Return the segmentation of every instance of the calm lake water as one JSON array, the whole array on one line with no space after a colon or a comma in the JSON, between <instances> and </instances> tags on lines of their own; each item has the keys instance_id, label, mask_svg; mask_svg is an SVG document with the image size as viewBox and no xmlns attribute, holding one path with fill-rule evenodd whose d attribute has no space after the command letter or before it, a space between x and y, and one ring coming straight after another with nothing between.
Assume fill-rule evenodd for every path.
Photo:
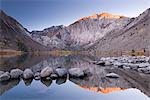
<instances>
[{"instance_id":1,"label":"calm lake water","mask_svg":"<svg viewBox=\"0 0 150 100\"><path fill-rule=\"evenodd\" d=\"M127 71L120 69L115 69L108 67L104 67L95 65L90 62L97 59L96 57L77 55L55 56L41 56L23 55L23 56L0 58L0 70L7 71L9 71L14 68L19 68L23 70L27 68L31 68L34 72L40 71L45 67L49 66L50 67L56 68L60 67L69 69L70 68L78 67L83 68L83 69L88 67L91 71L93 73L91 76L85 77L81 79L77 78L68 78L70 77L54 80L45 81L41 80L37 81L38 80L11 80L7 82L1 82L0 85L0 100L150 100L150 75L147 75L131 71ZM121 78L114 79L105 77L108 72L113 72L119 75L120 77Z\"/></svg>"}]
</instances>

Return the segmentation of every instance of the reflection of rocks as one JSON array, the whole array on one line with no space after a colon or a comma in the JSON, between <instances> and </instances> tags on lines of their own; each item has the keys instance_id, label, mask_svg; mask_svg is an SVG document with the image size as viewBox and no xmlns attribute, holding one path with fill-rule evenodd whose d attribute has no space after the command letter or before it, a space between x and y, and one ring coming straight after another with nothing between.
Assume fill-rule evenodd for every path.
<instances>
[{"instance_id":1,"label":"reflection of rocks","mask_svg":"<svg viewBox=\"0 0 150 100\"><path fill-rule=\"evenodd\" d=\"M48 87L52 84L52 80L48 80L42 79L41 81L44 85Z\"/></svg>"},{"instance_id":2,"label":"reflection of rocks","mask_svg":"<svg viewBox=\"0 0 150 100\"><path fill-rule=\"evenodd\" d=\"M136 88L140 90L145 94L150 97L150 75L148 75L140 73L134 71L130 71L121 69L107 69L107 71L110 71L116 73L124 78L124 80L128 81L130 83L130 87Z\"/></svg>"},{"instance_id":3,"label":"reflection of rocks","mask_svg":"<svg viewBox=\"0 0 150 100\"><path fill-rule=\"evenodd\" d=\"M81 71L82 72L77 74L83 74L87 76L85 77L80 78L74 77L70 77L69 80L83 88L85 88L94 91L104 93L109 93L113 91L117 91L126 89L131 88L136 88L140 90L146 94L146 95L150 96L150 78L149 74L145 75L137 72L131 71L129 70L131 69L136 70L139 66L138 64L138 66L135 64L140 62L145 63L145 61L141 60L137 60L133 62L137 63L131 63L132 61L124 58L119 59L120 63L115 61L115 57L112 59L109 58L109 62L107 58L100 58L104 60L104 62L101 62L101 66L98 66L92 63L91 62L91 58L87 57L75 56L62 56L60 57L50 57L50 58L39 63L30 68L33 72L35 81L36 80L41 80L42 83L47 86L47 87L51 85L52 81L52 79L56 79L56 83L59 85L65 83L69 75L65 75L68 74L70 69L77 69ZM28 86L31 84L32 80L24 80L25 84ZM110 67L110 65L114 65L110 62L114 62L115 67ZM0 91L3 86L6 86L6 84L0 85ZM125 60L129 60L130 64L125 63ZM118 75L112 75L112 74L108 76L109 73L114 73ZM141 68L142 68L147 65L140 65L140 69ZM60 78L60 76L64 76L64 75L67 77ZM5 91L9 90L10 88L9 89L6 87ZM118 78L109 78L113 76ZM45 76L43 77L45 78L41 78L41 75ZM44 71L41 73L42 69ZM74 71L72 72L76 72L78 71ZM1 92L1 94L3 93L5 92ZM121 64L124 63L124 65ZM143 71L143 69L140 70Z\"/></svg>"},{"instance_id":4,"label":"reflection of rocks","mask_svg":"<svg viewBox=\"0 0 150 100\"><path fill-rule=\"evenodd\" d=\"M81 79L79 78L69 78L69 80L83 88L85 88L94 91L104 93L109 93L113 91L123 90L125 89L132 88L136 88L140 90L146 94L146 95L150 96L150 75L140 74L137 72L132 73L131 71L119 70L113 68L105 67L93 67L93 72L91 73L95 73L92 76ZM113 78L105 77L109 74L107 73L117 73L115 74L119 77L117 78Z\"/></svg>"},{"instance_id":5,"label":"reflection of rocks","mask_svg":"<svg viewBox=\"0 0 150 100\"><path fill-rule=\"evenodd\" d=\"M101 67L93 65L93 66L89 68L89 69L92 74L91 76L86 76L81 78L73 77L69 77L69 80L83 88L86 89L94 91L101 93L108 93L116 91L124 90L130 88L135 88L139 89L147 95L150 96L150 76L142 74L140 74L136 72L126 71L121 69L117 69L106 67ZM43 79L42 77L41 81L45 86L49 87L52 83L51 77L50 76ZM62 77L64 78L57 77L56 80L56 84L60 85L64 83L65 83L68 78L66 77ZM27 87L28 86L31 84L32 80L32 79L30 80L24 80L24 81ZM115 78L105 77L109 74L111 74L111 76L116 77L116 75L119 77ZM10 84L6 82L7 84L1 84L1 87L6 86L4 85ZM3 91L2 93L4 93Z\"/></svg>"},{"instance_id":6,"label":"reflection of rocks","mask_svg":"<svg viewBox=\"0 0 150 100\"><path fill-rule=\"evenodd\" d=\"M12 80L5 82L7 81L3 82L0 82L0 95L4 94L6 92L19 84L20 80L18 79L14 80Z\"/></svg>"},{"instance_id":7,"label":"reflection of rocks","mask_svg":"<svg viewBox=\"0 0 150 100\"><path fill-rule=\"evenodd\" d=\"M122 77L116 78L118 79L114 79L108 78L106 77L107 73L105 70L105 68L94 67L93 70L93 75L89 77L82 79L76 78L72 78L70 79L71 81L74 80L73 82L81 86L94 87L96 87L100 89L104 89L110 87L116 87L127 88L131 88L127 86L129 86L128 82L125 81L125 79L124 81Z\"/></svg>"},{"instance_id":8,"label":"reflection of rocks","mask_svg":"<svg viewBox=\"0 0 150 100\"><path fill-rule=\"evenodd\" d=\"M73 77L69 77L69 80L74 83L78 85L81 84L79 85L83 84L85 83L81 83L84 81L82 80L88 81L90 79L88 77L80 78Z\"/></svg>"},{"instance_id":9,"label":"reflection of rocks","mask_svg":"<svg viewBox=\"0 0 150 100\"><path fill-rule=\"evenodd\" d=\"M26 86L32 85L31 84L33 80L34 79L26 79L28 80L24 79L23 80Z\"/></svg>"},{"instance_id":10,"label":"reflection of rocks","mask_svg":"<svg viewBox=\"0 0 150 100\"><path fill-rule=\"evenodd\" d=\"M63 77L65 78L60 78L56 79L56 84L60 85L66 82L67 78Z\"/></svg>"}]
</instances>

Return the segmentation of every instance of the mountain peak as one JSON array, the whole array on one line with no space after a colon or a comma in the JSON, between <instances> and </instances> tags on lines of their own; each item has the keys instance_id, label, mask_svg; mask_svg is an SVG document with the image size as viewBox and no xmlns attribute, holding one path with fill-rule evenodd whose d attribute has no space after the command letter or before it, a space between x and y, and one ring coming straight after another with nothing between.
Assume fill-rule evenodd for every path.
<instances>
[{"instance_id":1,"label":"mountain peak","mask_svg":"<svg viewBox=\"0 0 150 100\"><path fill-rule=\"evenodd\" d=\"M101 17L105 18L109 18L108 19L110 18L111 19L115 18L113 19L126 18L125 16L115 15L109 13L103 12L105 13L95 14L91 16L84 17L78 20L78 21L82 20L91 19L103 18Z\"/></svg>"},{"instance_id":2,"label":"mountain peak","mask_svg":"<svg viewBox=\"0 0 150 100\"><path fill-rule=\"evenodd\" d=\"M124 18L126 16L114 15L109 13L103 12L105 13L102 13L98 15L99 17L112 18Z\"/></svg>"},{"instance_id":3,"label":"mountain peak","mask_svg":"<svg viewBox=\"0 0 150 100\"><path fill-rule=\"evenodd\" d=\"M101 17L113 16L112 15L112 14L105 12L102 13L98 15Z\"/></svg>"}]
</instances>

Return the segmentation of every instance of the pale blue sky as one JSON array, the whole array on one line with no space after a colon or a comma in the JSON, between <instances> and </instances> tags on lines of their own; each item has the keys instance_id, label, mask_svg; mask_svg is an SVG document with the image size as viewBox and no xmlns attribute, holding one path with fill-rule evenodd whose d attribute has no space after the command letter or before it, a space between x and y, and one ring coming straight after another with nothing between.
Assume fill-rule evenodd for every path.
<instances>
[{"instance_id":1,"label":"pale blue sky","mask_svg":"<svg viewBox=\"0 0 150 100\"><path fill-rule=\"evenodd\" d=\"M13 17L17 20L25 27L29 30L41 30L48 27L55 25L68 25L81 18L85 16L94 15L92 14L106 12L114 14L127 16L132 17L138 16L141 13L147 9L150 8L150 0L0 0L1 2L1 9L3 10L9 15Z\"/></svg>"}]
</instances>

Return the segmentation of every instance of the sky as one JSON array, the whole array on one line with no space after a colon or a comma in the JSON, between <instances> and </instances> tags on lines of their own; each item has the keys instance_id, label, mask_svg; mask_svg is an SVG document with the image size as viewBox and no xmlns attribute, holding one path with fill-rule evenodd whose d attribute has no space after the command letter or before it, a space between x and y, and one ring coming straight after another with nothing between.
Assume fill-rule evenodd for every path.
<instances>
[{"instance_id":1,"label":"sky","mask_svg":"<svg viewBox=\"0 0 150 100\"><path fill-rule=\"evenodd\" d=\"M106 12L113 14L122 15L130 17L136 17L147 9L150 8L150 0L0 0L0 6L3 11L8 15L11 16L21 23L22 25L30 31L35 30L42 30L45 28L47 28L53 26L63 25L67 26L70 24L83 17L101 13Z\"/></svg>"}]
</instances>

